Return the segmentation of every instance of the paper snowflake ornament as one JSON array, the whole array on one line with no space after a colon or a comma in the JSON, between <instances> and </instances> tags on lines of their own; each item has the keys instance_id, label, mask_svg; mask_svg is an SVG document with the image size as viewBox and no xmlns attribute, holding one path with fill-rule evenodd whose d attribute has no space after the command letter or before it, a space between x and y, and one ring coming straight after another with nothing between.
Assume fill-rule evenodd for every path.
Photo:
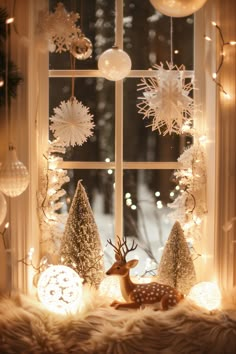
<instances>
[{"instance_id":1,"label":"paper snowflake ornament","mask_svg":"<svg viewBox=\"0 0 236 354\"><path fill-rule=\"evenodd\" d=\"M94 128L93 116L89 112L89 108L85 106L74 98L72 98L66 102L62 101L59 107L54 108L54 115L50 119L51 124L49 129L54 133L55 137L59 137L62 142L64 142L66 146L72 145L73 146L77 145L81 146L87 139L89 137L93 135L92 129Z\"/></svg>"},{"instance_id":2,"label":"paper snowflake ornament","mask_svg":"<svg viewBox=\"0 0 236 354\"><path fill-rule=\"evenodd\" d=\"M138 113L143 114L143 119L147 118L152 119L151 127L153 131L157 129L159 133L164 135L174 133L180 134L182 130L182 126L188 122L188 124L193 121L194 105L194 100L189 96L193 88L193 83L191 78L188 82L184 66L177 67L177 65L167 64L168 70L164 69L162 62L161 65L154 65L156 72L156 76L149 78L142 78L138 90L143 90L143 96L137 98L142 101L137 105L138 109Z\"/></svg>"},{"instance_id":3,"label":"paper snowflake ornament","mask_svg":"<svg viewBox=\"0 0 236 354\"><path fill-rule=\"evenodd\" d=\"M39 30L49 42L49 51L59 53L69 50L71 46L72 42L78 38L81 32L80 28L76 26L76 23L79 18L79 14L72 12L68 13L64 7L63 3L59 2L56 7L54 13L42 12L40 13Z\"/></svg>"}]
</instances>

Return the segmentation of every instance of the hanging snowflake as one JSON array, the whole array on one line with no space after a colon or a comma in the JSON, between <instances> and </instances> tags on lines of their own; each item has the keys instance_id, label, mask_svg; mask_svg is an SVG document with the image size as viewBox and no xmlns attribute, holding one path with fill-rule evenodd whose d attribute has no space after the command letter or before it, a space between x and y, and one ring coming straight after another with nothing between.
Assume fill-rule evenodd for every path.
<instances>
[{"instance_id":1,"label":"hanging snowflake","mask_svg":"<svg viewBox=\"0 0 236 354\"><path fill-rule=\"evenodd\" d=\"M55 137L59 137L65 144L67 146L71 145L73 146L77 145L81 146L88 139L86 138L93 135L92 129L94 128L93 115L89 114L89 108L85 106L80 102L79 102L74 98L72 98L66 102L62 101L59 107L55 108L54 109L55 116L50 117L51 124L49 129L54 133Z\"/></svg>"},{"instance_id":2,"label":"hanging snowflake","mask_svg":"<svg viewBox=\"0 0 236 354\"><path fill-rule=\"evenodd\" d=\"M63 3L59 2L56 7L54 13L42 12L40 13L39 32L42 33L49 42L49 47L50 51L54 51L60 53L64 51L70 50L71 43L78 38L81 33L80 28L76 26L76 23L79 18L79 14L72 12L68 13L64 7Z\"/></svg>"},{"instance_id":3,"label":"hanging snowflake","mask_svg":"<svg viewBox=\"0 0 236 354\"><path fill-rule=\"evenodd\" d=\"M193 88L193 84L192 79L188 80L185 73L185 68L182 64L179 68L175 65L169 64L167 62L168 70L165 70L161 62L161 66L155 64L154 68L157 69L155 77L147 78L142 78L138 90L143 90L143 97L138 97L141 101L137 106L139 110L138 113L143 114L143 119L148 118L152 118L152 130L158 130L159 133L164 135L174 133L180 134L183 126L187 121L190 125L193 119L194 107L193 99L189 95Z\"/></svg>"}]
</instances>

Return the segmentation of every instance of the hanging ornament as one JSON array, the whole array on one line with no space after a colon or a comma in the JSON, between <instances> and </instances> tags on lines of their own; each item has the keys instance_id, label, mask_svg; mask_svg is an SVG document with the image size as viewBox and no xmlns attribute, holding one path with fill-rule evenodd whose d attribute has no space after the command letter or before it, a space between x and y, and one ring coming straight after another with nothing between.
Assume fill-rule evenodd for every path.
<instances>
[{"instance_id":1,"label":"hanging ornament","mask_svg":"<svg viewBox=\"0 0 236 354\"><path fill-rule=\"evenodd\" d=\"M55 43L55 51L60 53L65 51L70 50L71 45L74 40L77 39L81 32L80 28L76 26L76 23L79 18L80 17L78 13L70 12L69 14L66 10L63 3L59 2L56 7L54 13L41 12L39 16L40 19L38 27L39 27L39 32L49 41L50 45L50 51L54 50L52 44Z\"/></svg>"},{"instance_id":2,"label":"hanging ornament","mask_svg":"<svg viewBox=\"0 0 236 354\"><path fill-rule=\"evenodd\" d=\"M94 128L93 115L89 114L89 108L85 106L74 97L66 102L62 101L59 107L54 108L55 115L49 118L52 123L50 126L50 130L54 133L55 136L60 138L60 140L64 142L66 146L72 145L73 146L77 145L81 146L87 139L88 137L93 135L92 129Z\"/></svg>"},{"instance_id":3,"label":"hanging ornament","mask_svg":"<svg viewBox=\"0 0 236 354\"><path fill-rule=\"evenodd\" d=\"M189 95L193 88L192 79L190 82L186 83L185 67L182 65L179 69L176 65L168 64L167 62L168 70L165 70L162 63L160 66L155 64L153 68L157 69L155 77L147 78L142 78L138 90L143 90L143 96L137 98L142 101L137 106L139 109L138 113L143 114L143 119L148 118L152 119L151 127L153 131L157 129L159 133L164 135L174 133L180 134L182 131L182 127L187 121L189 125L193 119L194 109L194 101Z\"/></svg>"},{"instance_id":4,"label":"hanging ornament","mask_svg":"<svg viewBox=\"0 0 236 354\"><path fill-rule=\"evenodd\" d=\"M9 147L8 157L5 163L1 166L0 173L0 190L6 195L10 197L14 197L18 196L24 192L28 186L29 182L29 175L26 167L22 162L18 160L15 148L11 144Z\"/></svg>"},{"instance_id":5,"label":"hanging ornament","mask_svg":"<svg viewBox=\"0 0 236 354\"><path fill-rule=\"evenodd\" d=\"M113 48L107 50L103 53L101 55L99 58L98 63L98 68L106 79L113 81L117 81L122 79L126 77L129 73L131 69L131 64L132 66L131 60L128 54L116 46L111 47Z\"/></svg>"},{"instance_id":6,"label":"hanging ornament","mask_svg":"<svg viewBox=\"0 0 236 354\"><path fill-rule=\"evenodd\" d=\"M183 17L188 16L199 10L206 2L208 0L150 0L150 1L154 8L164 15L174 17Z\"/></svg>"},{"instance_id":7,"label":"hanging ornament","mask_svg":"<svg viewBox=\"0 0 236 354\"><path fill-rule=\"evenodd\" d=\"M91 56L93 47L91 42L88 38L83 35L85 34L81 34L79 37L72 42L70 51L75 58L79 60L85 60L89 58Z\"/></svg>"},{"instance_id":8,"label":"hanging ornament","mask_svg":"<svg viewBox=\"0 0 236 354\"><path fill-rule=\"evenodd\" d=\"M3 193L0 192L0 225L2 224L6 216L7 210L7 203L5 198L3 194Z\"/></svg>"}]
</instances>

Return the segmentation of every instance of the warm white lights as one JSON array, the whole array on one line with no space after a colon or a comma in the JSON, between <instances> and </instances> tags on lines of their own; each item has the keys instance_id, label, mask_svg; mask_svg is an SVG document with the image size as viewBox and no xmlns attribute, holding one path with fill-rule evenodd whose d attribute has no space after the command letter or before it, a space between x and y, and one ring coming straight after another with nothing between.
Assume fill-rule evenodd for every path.
<instances>
[{"instance_id":1,"label":"warm white lights","mask_svg":"<svg viewBox=\"0 0 236 354\"><path fill-rule=\"evenodd\" d=\"M49 310L53 312L64 314L71 313L75 313L79 308L81 304L82 292L82 280L76 272L72 269L66 266L62 265L56 265L52 266L49 266L40 276L38 283L38 295L39 299L45 306Z\"/></svg>"},{"instance_id":2,"label":"warm white lights","mask_svg":"<svg viewBox=\"0 0 236 354\"><path fill-rule=\"evenodd\" d=\"M6 24L10 24L14 22L14 18L12 16L11 18L7 18L6 20Z\"/></svg>"},{"instance_id":3,"label":"warm white lights","mask_svg":"<svg viewBox=\"0 0 236 354\"><path fill-rule=\"evenodd\" d=\"M221 303L221 294L219 288L216 283L208 282L200 282L192 287L189 293L188 297L192 300L199 306L205 308L210 311L219 308Z\"/></svg>"},{"instance_id":4,"label":"warm white lights","mask_svg":"<svg viewBox=\"0 0 236 354\"><path fill-rule=\"evenodd\" d=\"M29 175L27 169L23 163L19 161L17 157L15 148L10 145L7 160L3 164L0 169L0 190L6 195L10 197L14 197L18 196L24 192L28 186L29 182Z\"/></svg>"},{"instance_id":5,"label":"warm white lights","mask_svg":"<svg viewBox=\"0 0 236 354\"><path fill-rule=\"evenodd\" d=\"M127 53L115 46L112 48L107 50L103 53L101 55L99 58L98 63L98 68L106 79L113 81L117 81L122 79L126 77L129 73L131 69L131 61L129 56Z\"/></svg>"}]
</instances>

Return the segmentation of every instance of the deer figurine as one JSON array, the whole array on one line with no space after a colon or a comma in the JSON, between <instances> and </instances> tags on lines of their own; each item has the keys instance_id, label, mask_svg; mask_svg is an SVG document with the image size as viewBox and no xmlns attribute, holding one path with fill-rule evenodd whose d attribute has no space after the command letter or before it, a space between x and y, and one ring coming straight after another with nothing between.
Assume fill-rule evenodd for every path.
<instances>
[{"instance_id":1,"label":"deer figurine","mask_svg":"<svg viewBox=\"0 0 236 354\"><path fill-rule=\"evenodd\" d=\"M126 301L125 303L117 301L112 302L111 306L117 309L122 308L138 308L144 305L151 304L155 305L159 304L161 310L168 310L169 308L174 306L181 301L184 297L181 293L174 288L170 286L155 282L140 284L133 283L129 274L130 269L135 267L139 263L137 259L127 261L126 257L129 252L134 251L137 247L133 241L130 249L127 245L127 241L125 238L123 242L118 238L117 246L113 244L110 239L106 241L113 247L116 261L106 273L106 275L117 275L120 279L120 286L122 295Z\"/></svg>"}]
</instances>

